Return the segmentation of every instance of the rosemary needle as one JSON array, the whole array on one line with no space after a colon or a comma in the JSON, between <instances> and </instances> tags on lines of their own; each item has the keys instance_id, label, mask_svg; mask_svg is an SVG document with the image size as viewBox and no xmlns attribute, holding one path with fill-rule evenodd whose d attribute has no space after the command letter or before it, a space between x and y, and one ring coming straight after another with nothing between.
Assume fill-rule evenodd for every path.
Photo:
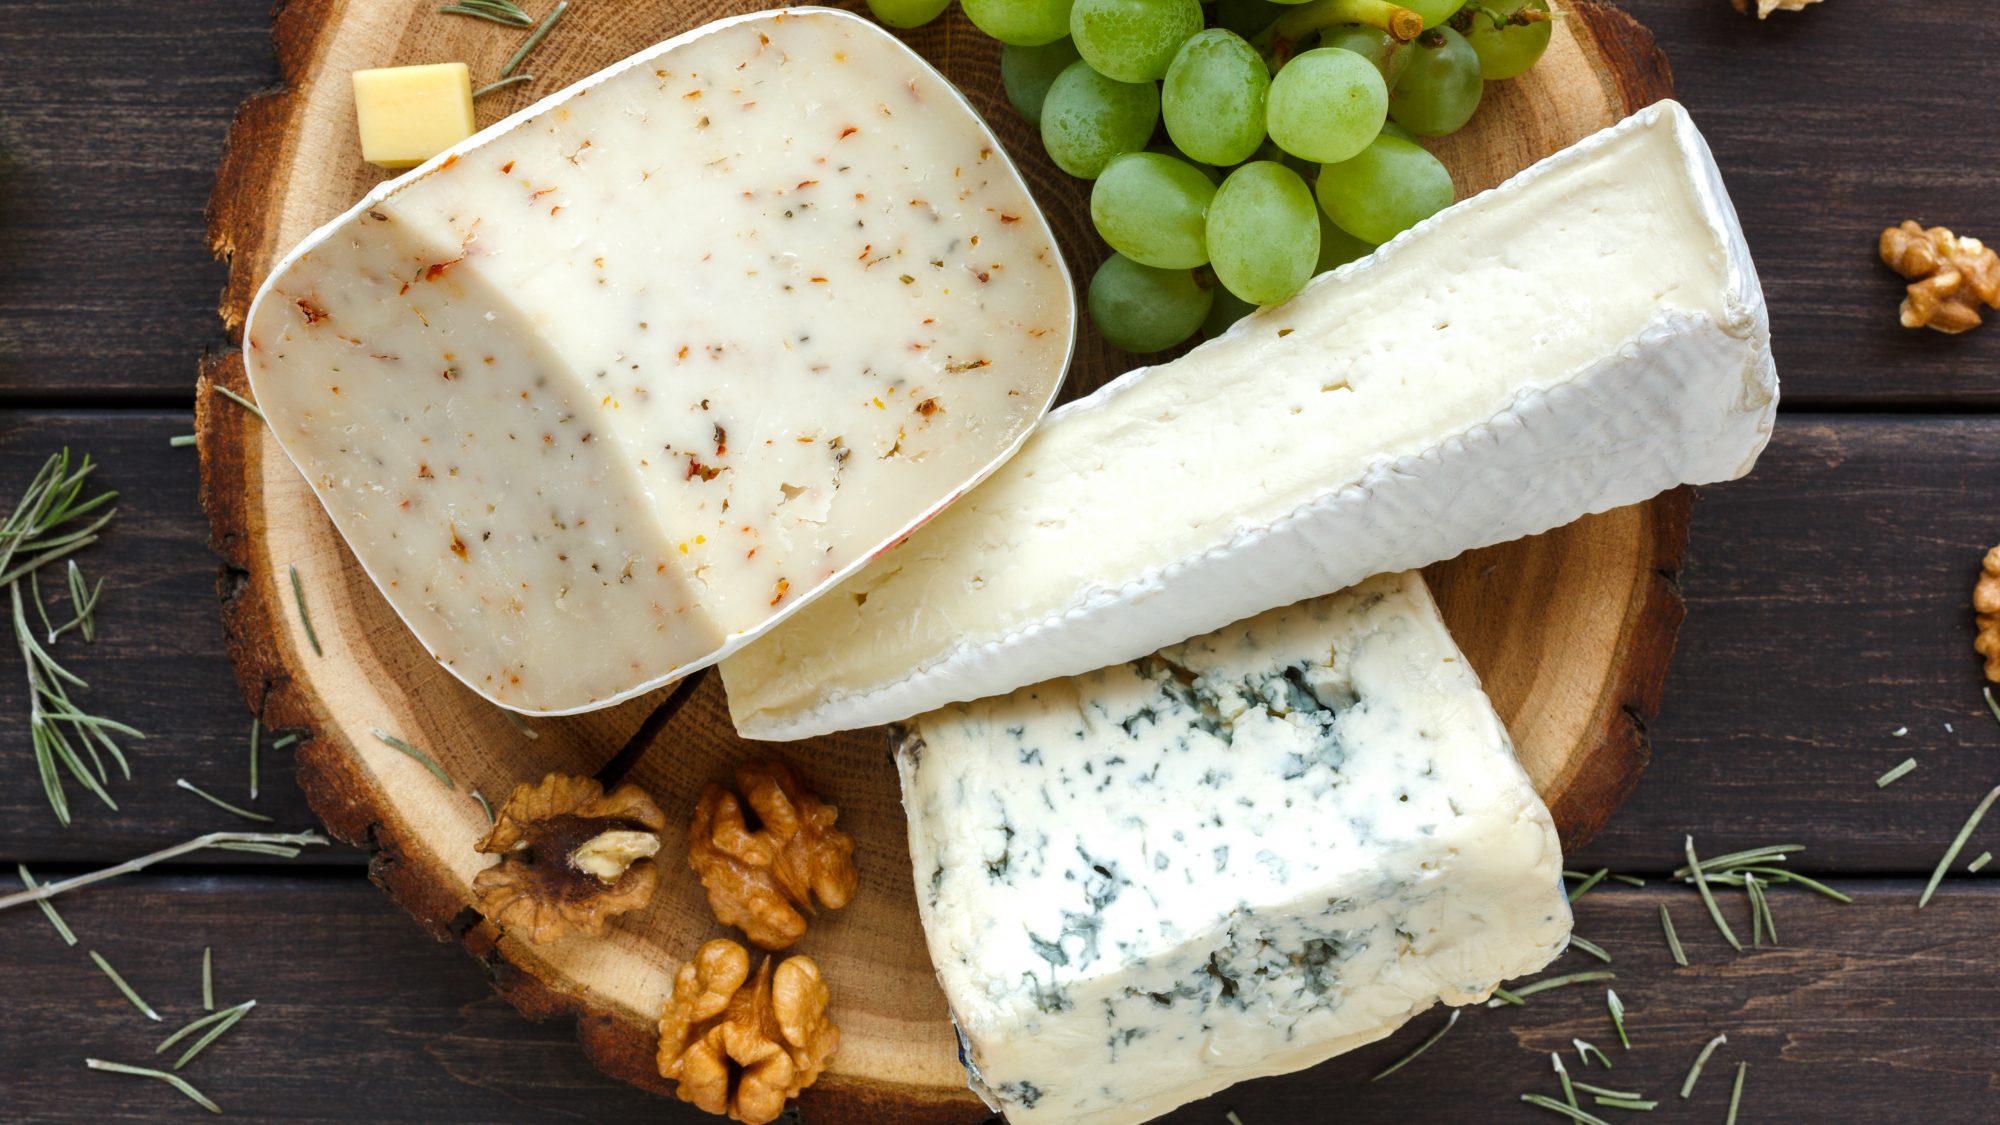
<instances>
[{"instance_id":1,"label":"rosemary needle","mask_svg":"<svg viewBox=\"0 0 2000 1125\"><path fill-rule=\"evenodd\" d=\"M1880 776L1876 782L1878 788L1884 788L1900 779L1916 769L1918 764L1915 758L1906 758L1903 762L1892 768Z\"/></svg>"},{"instance_id":2,"label":"rosemary needle","mask_svg":"<svg viewBox=\"0 0 2000 1125\"><path fill-rule=\"evenodd\" d=\"M206 791L184 779L177 779L176 785L194 794L215 806L247 820L264 823L272 823L274 818L236 806Z\"/></svg>"},{"instance_id":3,"label":"rosemary needle","mask_svg":"<svg viewBox=\"0 0 2000 1125\"><path fill-rule=\"evenodd\" d=\"M251 800L256 800L259 794L260 750L261 722L259 718L253 717L249 740L249 795Z\"/></svg>"},{"instance_id":4,"label":"rosemary needle","mask_svg":"<svg viewBox=\"0 0 2000 1125\"><path fill-rule=\"evenodd\" d=\"M1595 1105L1606 1107L1640 1111L1650 1111L1659 1107L1657 1101L1628 1098L1608 1097L1599 1095L1595 1097Z\"/></svg>"},{"instance_id":5,"label":"rosemary needle","mask_svg":"<svg viewBox=\"0 0 2000 1125\"><path fill-rule=\"evenodd\" d=\"M1581 1060L1586 1067L1591 1066L1593 1053L1599 1062L1607 1069L1612 1069L1611 1060L1602 1050L1589 1042L1578 1038L1573 1038L1572 1042Z\"/></svg>"},{"instance_id":6,"label":"rosemary needle","mask_svg":"<svg viewBox=\"0 0 2000 1125\"><path fill-rule=\"evenodd\" d=\"M256 1004L254 999L222 1013L224 1017L183 1052L172 1065L173 1071L178 1071L215 1041L241 1021Z\"/></svg>"},{"instance_id":7,"label":"rosemary needle","mask_svg":"<svg viewBox=\"0 0 2000 1125\"><path fill-rule=\"evenodd\" d=\"M503 715L516 730L525 738L531 741L539 739L539 733L529 726L521 716L515 712L506 708L498 708Z\"/></svg>"},{"instance_id":8,"label":"rosemary needle","mask_svg":"<svg viewBox=\"0 0 2000 1125\"><path fill-rule=\"evenodd\" d=\"M1541 979L1515 988L1509 993L1514 999L1510 1001L1488 1000L1488 1008L1499 1007L1503 1003L1519 1003L1527 997L1542 991L1574 984L1616 979L1616 973L1604 970L1594 970Z\"/></svg>"},{"instance_id":9,"label":"rosemary needle","mask_svg":"<svg viewBox=\"0 0 2000 1125\"><path fill-rule=\"evenodd\" d=\"M1587 1092L1600 1099L1620 1099L1635 1100L1644 1098L1643 1092L1621 1091L1597 1086L1577 1080L1574 1084L1576 1089Z\"/></svg>"},{"instance_id":10,"label":"rosemary needle","mask_svg":"<svg viewBox=\"0 0 2000 1125\"><path fill-rule=\"evenodd\" d=\"M51 903L43 901L38 903L48 920L68 946L74 947L78 943L78 939ZM25 888L33 891L38 885L24 864L17 864L17 870Z\"/></svg>"},{"instance_id":11,"label":"rosemary needle","mask_svg":"<svg viewBox=\"0 0 2000 1125\"><path fill-rule=\"evenodd\" d=\"M1523 1094L1520 1099L1526 1103L1561 1114L1582 1125L1610 1125L1602 1119L1578 1108L1573 1108L1555 1099L1539 1094Z\"/></svg>"},{"instance_id":12,"label":"rosemary needle","mask_svg":"<svg viewBox=\"0 0 2000 1125\"><path fill-rule=\"evenodd\" d=\"M1733 948L1741 953L1743 945L1733 932L1722 914L1705 877L1702 866L1696 854L1691 834L1685 837L1685 851L1688 861L1687 870L1691 872L1694 883L1706 907L1719 930Z\"/></svg>"},{"instance_id":13,"label":"rosemary needle","mask_svg":"<svg viewBox=\"0 0 2000 1125\"><path fill-rule=\"evenodd\" d=\"M1429 1036L1408 1053L1371 1077L1370 1081L1378 1081L1398 1071L1427 1050L1437 1042L1450 1030L1454 1027L1460 1016L1462 1010L1453 1008L1445 1024Z\"/></svg>"},{"instance_id":14,"label":"rosemary needle","mask_svg":"<svg viewBox=\"0 0 2000 1125\"><path fill-rule=\"evenodd\" d=\"M1662 902L1659 907L1660 920L1670 952L1677 965L1686 967L1689 963L1683 948L1677 936L1668 906Z\"/></svg>"},{"instance_id":15,"label":"rosemary needle","mask_svg":"<svg viewBox=\"0 0 2000 1125\"><path fill-rule=\"evenodd\" d=\"M475 17L512 27L524 29L533 26L533 21L523 10L509 0L460 0L460 2L443 5L437 10L442 13Z\"/></svg>"},{"instance_id":16,"label":"rosemary needle","mask_svg":"<svg viewBox=\"0 0 2000 1125\"><path fill-rule=\"evenodd\" d=\"M1520 997L1505 988L1495 987L1492 993L1492 998L1488 1003L1489 1007L1496 1007L1503 1003L1515 1006L1523 1006L1524 1002Z\"/></svg>"},{"instance_id":17,"label":"rosemary needle","mask_svg":"<svg viewBox=\"0 0 2000 1125\"><path fill-rule=\"evenodd\" d=\"M277 750L285 749L298 742L300 738L299 734L294 733L286 735L271 743L270 749Z\"/></svg>"},{"instance_id":18,"label":"rosemary needle","mask_svg":"<svg viewBox=\"0 0 2000 1125\"><path fill-rule=\"evenodd\" d=\"M290 579L300 620L315 655L324 655L308 610L302 582L296 565L289 565Z\"/></svg>"},{"instance_id":19,"label":"rosemary needle","mask_svg":"<svg viewBox=\"0 0 2000 1125\"><path fill-rule=\"evenodd\" d=\"M1786 862L1790 854L1806 850L1802 844L1782 844L1749 849L1720 856L1701 861L1701 867L1708 872L1726 871L1750 864L1765 864ZM1691 878L1692 869L1686 865L1673 870L1673 878L1687 880Z\"/></svg>"},{"instance_id":20,"label":"rosemary needle","mask_svg":"<svg viewBox=\"0 0 2000 1125\"><path fill-rule=\"evenodd\" d=\"M1733 1087L1726 1121L1726 1125L1736 1125L1737 1117L1747 1069L1747 1062L1739 1062Z\"/></svg>"},{"instance_id":21,"label":"rosemary needle","mask_svg":"<svg viewBox=\"0 0 2000 1125\"><path fill-rule=\"evenodd\" d=\"M479 790L475 789L471 794L484 813L489 825L496 823L495 815L488 801Z\"/></svg>"},{"instance_id":22,"label":"rosemary needle","mask_svg":"<svg viewBox=\"0 0 2000 1125\"><path fill-rule=\"evenodd\" d=\"M268 420L257 404L227 387L220 384L210 384L215 392L237 403L254 414L261 420Z\"/></svg>"},{"instance_id":23,"label":"rosemary needle","mask_svg":"<svg viewBox=\"0 0 2000 1125\"><path fill-rule=\"evenodd\" d=\"M1928 903L1949 868L1996 799L2000 799L2000 786L1987 793L1965 823L1934 871L1917 905L1920 910Z\"/></svg>"},{"instance_id":24,"label":"rosemary needle","mask_svg":"<svg viewBox=\"0 0 2000 1125\"><path fill-rule=\"evenodd\" d=\"M517 84L534 81L535 75L523 73L500 79L474 90L471 95L475 100L483 96Z\"/></svg>"},{"instance_id":25,"label":"rosemary needle","mask_svg":"<svg viewBox=\"0 0 2000 1125\"><path fill-rule=\"evenodd\" d=\"M97 951L91 950L88 955L130 1002L148 1018L157 1022L163 1018L149 1005L145 1002L129 984Z\"/></svg>"},{"instance_id":26,"label":"rosemary needle","mask_svg":"<svg viewBox=\"0 0 2000 1125\"><path fill-rule=\"evenodd\" d=\"M1563 1066L1559 1053L1551 1051L1550 1058L1554 1070L1558 1076L1564 1095L1565 1104L1572 1109L1580 1108L1575 1089L1565 1067Z\"/></svg>"},{"instance_id":27,"label":"rosemary needle","mask_svg":"<svg viewBox=\"0 0 2000 1125\"><path fill-rule=\"evenodd\" d=\"M1690 1097L1703 1068L1717 1048L1727 1042L1726 1034L1718 1034L1707 1043L1699 1053L1688 1072L1680 1089L1679 1096L1684 1099Z\"/></svg>"},{"instance_id":28,"label":"rosemary needle","mask_svg":"<svg viewBox=\"0 0 2000 1125\"><path fill-rule=\"evenodd\" d=\"M1574 903L1610 874L1608 868L1601 868L1587 877L1579 885L1568 892L1567 897L1569 902Z\"/></svg>"},{"instance_id":29,"label":"rosemary needle","mask_svg":"<svg viewBox=\"0 0 2000 1125\"><path fill-rule=\"evenodd\" d=\"M153 1078L165 1082L212 1113L220 1115L222 1111L219 1106L186 1081L177 1075L161 1071L105 1061L89 1057L85 1062L90 1069L113 1073Z\"/></svg>"},{"instance_id":30,"label":"rosemary needle","mask_svg":"<svg viewBox=\"0 0 2000 1125\"><path fill-rule=\"evenodd\" d=\"M140 870L194 851L210 848L246 847L254 845L285 846L325 845L329 840L316 832L281 834L224 831L205 834L183 843L99 870L0 896L0 911L31 902L40 902L60 894Z\"/></svg>"},{"instance_id":31,"label":"rosemary needle","mask_svg":"<svg viewBox=\"0 0 2000 1125\"><path fill-rule=\"evenodd\" d=\"M170 447L177 448L190 447L197 444L197 434L185 434L183 435L176 435L170 438Z\"/></svg>"},{"instance_id":32,"label":"rosemary needle","mask_svg":"<svg viewBox=\"0 0 2000 1125\"><path fill-rule=\"evenodd\" d=\"M378 740L412 758L421 764L449 788L455 788L455 784L450 776L429 754L412 744L376 727L370 731Z\"/></svg>"},{"instance_id":33,"label":"rosemary needle","mask_svg":"<svg viewBox=\"0 0 2000 1125\"><path fill-rule=\"evenodd\" d=\"M197 1018L177 1030L156 1046L155 1053L159 1054L189 1035L226 1019L240 1010L244 1010L255 1005L256 1001L252 1000L240 1005Z\"/></svg>"},{"instance_id":34,"label":"rosemary needle","mask_svg":"<svg viewBox=\"0 0 2000 1125\"><path fill-rule=\"evenodd\" d=\"M1985 867L1992 860L1992 852L1986 851L1976 858L1968 865L1967 870L1970 873L1976 873Z\"/></svg>"},{"instance_id":35,"label":"rosemary needle","mask_svg":"<svg viewBox=\"0 0 2000 1125\"><path fill-rule=\"evenodd\" d=\"M212 947L204 947L202 970L202 989L204 1010L214 1012L212 960Z\"/></svg>"},{"instance_id":36,"label":"rosemary needle","mask_svg":"<svg viewBox=\"0 0 2000 1125\"><path fill-rule=\"evenodd\" d=\"M2000 701L1996 701L1991 687L1984 687L1982 690L1985 701L1996 722L2000 722Z\"/></svg>"},{"instance_id":37,"label":"rosemary needle","mask_svg":"<svg viewBox=\"0 0 2000 1125\"><path fill-rule=\"evenodd\" d=\"M1607 963L1611 962L1613 958L1606 950L1592 942L1572 934L1570 941L1571 946Z\"/></svg>"},{"instance_id":38,"label":"rosemary needle","mask_svg":"<svg viewBox=\"0 0 2000 1125\"><path fill-rule=\"evenodd\" d=\"M567 0L560 0L552 10L504 64L499 73L502 78L510 77L531 52L539 45L565 13L568 7Z\"/></svg>"},{"instance_id":39,"label":"rosemary needle","mask_svg":"<svg viewBox=\"0 0 2000 1125\"><path fill-rule=\"evenodd\" d=\"M1225 1121L1232 1125L1245 1125L1235 1111L1231 1110L1226 1112L1225 1117Z\"/></svg>"},{"instance_id":40,"label":"rosemary needle","mask_svg":"<svg viewBox=\"0 0 2000 1125\"><path fill-rule=\"evenodd\" d=\"M1624 1021L1625 1007L1615 991L1607 989L1606 994L1607 1007L1622 1045L1626 1050L1631 1049Z\"/></svg>"}]
</instances>

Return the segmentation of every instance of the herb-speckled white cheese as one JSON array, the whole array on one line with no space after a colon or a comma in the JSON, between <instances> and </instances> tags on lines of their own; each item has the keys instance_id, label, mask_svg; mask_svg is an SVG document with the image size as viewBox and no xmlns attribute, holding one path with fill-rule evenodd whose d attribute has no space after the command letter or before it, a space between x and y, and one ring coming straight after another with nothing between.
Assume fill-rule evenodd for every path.
<instances>
[{"instance_id":1,"label":"herb-speckled white cheese","mask_svg":"<svg viewBox=\"0 0 2000 1125\"><path fill-rule=\"evenodd\" d=\"M898 751L921 916L933 960L961 1035L974 1087L1013 1122L1118 1123L1142 1121L1240 1080L1302 1068L1386 1035L1433 1003L1466 1004L1555 958L1570 932L1557 838L1548 813L1515 760L1507 734L1415 573L1379 577L1348 591L1268 613L1135 662L920 716Z\"/></svg>"},{"instance_id":2,"label":"herb-speckled white cheese","mask_svg":"<svg viewBox=\"0 0 2000 1125\"><path fill-rule=\"evenodd\" d=\"M1292 301L1245 318L1223 336L1166 365L1138 370L1054 413L993 479L901 546L723 665L733 718L745 736L788 739L879 723L1126 660L1259 612L1642 500L1677 484L1723 481L1746 473L1768 438L1778 398L1765 311L1747 249L1706 146L1678 104L1660 103L1423 222L1367 258L1317 278Z\"/></svg>"},{"instance_id":3,"label":"herb-speckled white cheese","mask_svg":"<svg viewBox=\"0 0 2000 1125\"><path fill-rule=\"evenodd\" d=\"M484 695L521 711L566 712L614 702L720 657L925 520L1008 456L1042 414L1060 382L1074 324L1068 276L1024 184L969 105L913 53L869 21L826 9L800 9L723 21L647 51L526 110L377 191L282 262L258 297L245 332L248 373L273 430L387 598L442 664Z\"/></svg>"}]
</instances>

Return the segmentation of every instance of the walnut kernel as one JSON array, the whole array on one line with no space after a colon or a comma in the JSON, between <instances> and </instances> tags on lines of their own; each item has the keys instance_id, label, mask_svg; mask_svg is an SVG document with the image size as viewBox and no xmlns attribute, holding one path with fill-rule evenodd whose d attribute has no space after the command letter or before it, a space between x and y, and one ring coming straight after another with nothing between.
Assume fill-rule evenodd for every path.
<instances>
[{"instance_id":1,"label":"walnut kernel","mask_svg":"<svg viewBox=\"0 0 2000 1125\"><path fill-rule=\"evenodd\" d=\"M658 883L658 869L651 857L658 852L666 816L644 791L629 782L607 796L595 779L550 773L537 785L518 785L496 814L494 825L476 847L479 852L501 855L500 863L479 872L473 883L478 907L490 920L541 945L575 933L600 937L609 918L647 906Z\"/></svg>"},{"instance_id":2,"label":"walnut kernel","mask_svg":"<svg viewBox=\"0 0 2000 1125\"><path fill-rule=\"evenodd\" d=\"M662 1012L656 1062L660 1075L676 1081L678 1097L709 1113L724 1114L746 1125L764 1125L780 1116L786 1101L813 1084L839 1046L840 1032L825 1015L830 993L816 963L806 956L792 956L774 969L768 956L751 979L747 950L732 941L717 940L706 943L678 972L671 995Z\"/></svg>"},{"instance_id":3,"label":"walnut kernel","mask_svg":"<svg viewBox=\"0 0 2000 1125\"><path fill-rule=\"evenodd\" d=\"M1925 228L1908 219L1898 226L1884 229L1877 245L1882 260L1910 281L1901 308L1901 323L1906 327L1928 327L1953 335L1981 324L1981 304L2000 310L2000 256L1976 238L1960 238L1944 227Z\"/></svg>"},{"instance_id":4,"label":"walnut kernel","mask_svg":"<svg viewBox=\"0 0 2000 1125\"><path fill-rule=\"evenodd\" d=\"M1984 673L1989 682L2000 683L2000 545L1985 554L1980 578L1976 584L1972 600L1978 632L1974 647L1977 652L1986 658Z\"/></svg>"},{"instance_id":5,"label":"walnut kernel","mask_svg":"<svg viewBox=\"0 0 2000 1125\"><path fill-rule=\"evenodd\" d=\"M852 861L853 840L834 827L838 810L807 792L794 769L781 761L750 763L739 768L735 778L742 798L719 785L709 785L697 805L689 829L689 863L699 875L718 921L740 928L754 945L773 950L786 948L804 934L814 897L827 909L840 909L850 900L859 880ZM753 829L746 818L745 804L761 823Z\"/></svg>"}]
</instances>

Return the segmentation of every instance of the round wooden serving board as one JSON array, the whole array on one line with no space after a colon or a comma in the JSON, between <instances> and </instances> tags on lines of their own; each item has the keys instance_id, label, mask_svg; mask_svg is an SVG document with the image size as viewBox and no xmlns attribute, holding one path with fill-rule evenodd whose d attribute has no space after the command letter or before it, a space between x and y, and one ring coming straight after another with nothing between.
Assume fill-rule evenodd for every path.
<instances>
[{"instance_id":1,"label":"round wooden serving board","mask_svg":"<svg viewBox=\"0 0 2000 1125\"><path fill-rule=\"evenodd\" d=\"M440 940L459 940L526 1015L574 1015L585 1050L610 1075L667 1092L654 1070L654 1022L680 960L723 929L713 921L697 881L669 845L656 902L597 941L575 939L537 948L513 940L470 911L469 880L489 859L472 851L487 822L470 791L496 799L551 770L590 775L637 727L658 697L582 717L533 721L533 740L437 666L379 596L267 429L249 412L207 390L214 383L247 393L239 356L210 359L197 400L204 501L223 566L219 589L231 656L248 703L268 727L300 729L299 780L331 832L374 850L373 878ZM1445 615L1514 735L1521 756L1572 848L1594 833L1634 783L1647 758L1644 723L1655 710L1683 609L1674 583L1687 538L1690 497L1685 489L1528 540L1470 554L1427 571ZM812 1120L977 1121L986 1113L967 1091L917 919L896 776L880 729L779 746L735 739L714 676L632 772L674 818L685 818L700 788L746 758L778 751L801 766L855 838L863 885L848 909L819 916L799 949L816 957L831 981L843 1048L804 1106ZM437 13L435 0L295 0L280 6L274 35L283 87L247 101L235 120L208 214L211 245L232 267L220 314L237 335L250 299L278 256L382 178L359 158L348 72L367 67L461 59L490 76L522 36L491 24ZM1667 62L1642 27L1607 5L1570 0L1547 57L1525 77L1491 87L1472 126L1436 146L1465 197L1672 91ZM1088 186L1056 171L1001 93L995 44L954 13L908 38L971 97L1024 169L1083 283L1103 253L1087 221ZM493 120L630 53L711 19L760 6L723 0L580 0L527 66L539 79L480 100L481 121ZM1066 393L1084 394L1135 363L1084 331ZM455 791L371 735L380 727L429 750L457 782ZM296 566L322 650L315 654L295 610L289 569Z\"/></svg>"}]
</instances>

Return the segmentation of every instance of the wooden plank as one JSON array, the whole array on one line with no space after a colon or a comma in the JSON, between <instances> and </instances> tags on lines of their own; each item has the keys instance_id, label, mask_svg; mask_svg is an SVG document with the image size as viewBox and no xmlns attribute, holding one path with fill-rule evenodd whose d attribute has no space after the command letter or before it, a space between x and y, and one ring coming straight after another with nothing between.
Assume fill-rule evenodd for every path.
<instances>
[{"instance_id":1,"label":"wooden plank","mask_svg":"<svg viewBox=\"0 0 2000 1125\"><path fill-rule=\"evenodd\" d=\"M1980 700L1967 601L1979 554L2000 537L1991 482L2000 476L2000 418L1788 417L1752 478L1709 490L1697 505L1691 560L1681 579L1690 609L1654 736L1653 763L1633 798L1577 861L1654 871L1677 862L1682 834L1695 830L1708 850L1796 836L1817 869L1912 873L1927 870L1981 792L2000 781L2000 730ZM135 748L136 781L116 788L123 815L80 801L77 830L56 831L24 752L25 693L11 653L0 653L0 749L0 854L85 863L118 859L232 820L171 786L182 775L231 797L244 796L247 715L223 657L215 609L215 571L195 509L193 453L165 444L186 422L173 413L0 414L0 495L11 496L44 456L65 443L96 453L127 500L112 538L83 556L90 571L108 578L103 635L97 647L72 646L106 713L131 719L154 736ZM278 752L264 762L269 789L259 806L288 826L312 823L291 779L290 755ZM1921 768L1885 791L1873 779L1909 754ZM318 862L359 862L352 853L325 853Z\"/></svg>"},{"instance_id":2,"label":"wooden plank","mask_svg":"<svg viewBox=\"0 0 2000 1125\"><path fill-rule=\"evenodd\" d=\"M224 274L204 250L202 212L228 123L240 99L274 78L268 35L269 0L214 0L197 6L120 0L92 5L87 19L64 0L7 0L0 8L0 183L0 397L186 396L192 391L194 356L222 334L213 309Z\"/></svg>"},{"instance_id":3,"label":"wooden plank","mask_svg":"<svg viewBox=\"0 0 2000 1125\"><path fill-rule=\"evenodd\" d=\"M1787 400L1795 408L1835 404L2000 404L2000 328L1958 338L1902 329L1895 320L1903 283L1875 257L1881 228L1911 218L2000 242L2000 117L1969 112L1960 92L1986 81L2000 47L2000 28L1974 0L1899 5L1823 4L1802 13L1778 13L1762 23L1737 13L1723 0L1624 0L1622 5L1648 25L1674 64L1677 89L1714 149L1751 244L1772 311L1774 346ZM1921 43L1922 50L1897 50L1897 43Z\"/></svg>"},{"instance_id":4,"label":"wooden plank","mask_svg":"<svg viewBox=\"0 0 2000 1125\"><path fill-rule=\"evenodd\" d=\"M150 1062L152 1045L198 1010L200 948L215 947L218 1000L259 999L259 1008L186 1073L236 1119L416 1121L712 1120L594 1073L562 1023L530 1024L491 995L473 963L433 942L359 878L328 877L137 878L67 897L62 908L86 946L66 949L32 909L0 915L11 980L0 1055L0 1105L9 1119L42 1121L157 1120L193 1110L164 1088L81 1070L83 1056ZM2000 958L1989 939L2000 883L1955 880L1919 915L1914 881L1857 883L1857 903L1843 907L1797 889L1772 892L1784 947L1736 955L1723 946L1688 888L1605 886L1577 904L1578 931L1610 950L1633 1047L1622 1052L1604 1010L1602 983L1536 994L1523 1009L1471 1009L1433 1050L1386 1081L1367 1080L1442 1022L1442 1012L1425 1013L1397 1036L1311 1071L1243 1085L1164 1119L1186 1125L1215 1125L1232 1109L1246 1125L1323 1120L1330 1105L1352 1123L1541 1119L1516 1101L1522 1091L1556 1091L1546 1056L1581 1036L1612 1053L1615 1070L1575 1071L1588 1082L1643 1090L1681 1111L1674 1120L1720 1121L1736 1061L1751 1062L1742 1121L1802 1120L1837 1095L1841 1123L1985 1121L2000 1067L1989 1048L2000 1027ZM99 948L167 1018L162 1026L143 1020L95 970L82 950ZM1674 1095L1690 1061L1711 1034L1729 1033L1686 1107ZM1659 903L1670 904L1693 965L1672 967L1656 921ZM1593 959L1569 953L1550 972L1599 968ZM1723 902L1748 935L1740 895Z\"/></svg>"}]
</instances>

